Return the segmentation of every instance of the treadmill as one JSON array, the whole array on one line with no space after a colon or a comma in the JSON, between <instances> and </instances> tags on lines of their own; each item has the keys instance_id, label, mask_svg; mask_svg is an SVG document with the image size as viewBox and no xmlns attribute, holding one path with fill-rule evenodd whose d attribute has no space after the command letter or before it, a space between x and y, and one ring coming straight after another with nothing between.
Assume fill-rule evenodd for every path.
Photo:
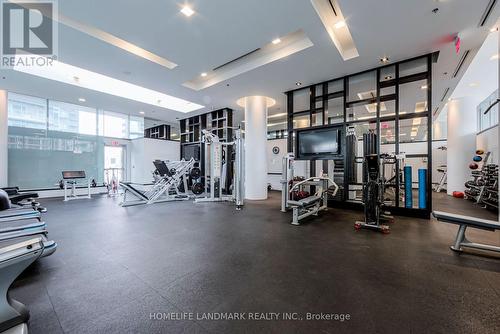
<instances>
[{"instance_id":1,"label":"treadmill","mask_svg":"<svg viewBox=\"0 0 500 334\"><path fill-rule=\"evenodd\" d=\"M4 334L28 334L27 322L29 318L29 310L20 302L11 298L9 294L9 288L17 277L30 265L42 255L44 248L43 242L41 237L26 237L4 241L0 241L0 314L0 332Z\"/></svg>"}]
</instances>

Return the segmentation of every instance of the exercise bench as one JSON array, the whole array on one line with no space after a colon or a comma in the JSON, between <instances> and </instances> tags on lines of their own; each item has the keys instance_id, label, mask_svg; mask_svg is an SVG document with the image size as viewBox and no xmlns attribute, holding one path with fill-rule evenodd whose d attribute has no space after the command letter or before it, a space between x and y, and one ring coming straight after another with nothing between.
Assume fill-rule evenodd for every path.
<instances>
[{"instance_id":1,"label":"exercise bench","mask_svg":"<svg viewBox=\"0 0 500 334\"><path fill-rule=\"evenodd\" d=\"M471 242L466 238L465 234L467 227L475 228L495 232L493 231L500 230L500 224L495 221L482 219L439 211L433 211L433 216L439 221L459 225L459 227L454 245L450 247L453 251L459 252L463 251L462 247L466 247L496 252L500 252L500 246L489 245Z\"/></svg>"}]
</instances>

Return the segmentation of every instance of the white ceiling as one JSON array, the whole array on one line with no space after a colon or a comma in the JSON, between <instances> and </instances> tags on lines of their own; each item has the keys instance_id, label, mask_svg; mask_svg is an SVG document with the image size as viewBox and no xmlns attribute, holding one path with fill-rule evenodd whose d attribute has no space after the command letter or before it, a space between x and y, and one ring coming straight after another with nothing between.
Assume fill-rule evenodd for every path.
<instances>
[{"instance_id":1,"label":"white ceiling","mask_svg":"<svg viewBox=\"0 0 500 334\"><path fill-rule=\"evenodd\" d=\"M339 4L360 55L355 59L343 61L311 4L308 0L265 0L237 1L233 0L189 1L196 14L189 18L179 13L182 3L176 1L158 0L126 1L122 0L59 0L59 11L65 16L114 35L178 64L176 68L170 70L64 25L59 26L59 61L80 67L204 105L205 109L193 113L205 112L213 108L230 107L241 111L235 100L248 95L266 95L278 101L269 113L283 113L285 106L284 91L296 88L295 82L299 81L306 85L357 72L378 66L380 57L389 56L392 62L440 50L439 62L434 66L434 107L447 87L454 88L459 78L451 80L451 74L459 60L450 37L458 33L462 40L462 50L477 49L500 14L500 5L496 6L485 28L478 28L478 23L489 0L381 0L377 1L355 0L340 0ZM142 109L148 117L168 121L191 115L176 112L8 70L1 70L0 87L22 93L75 103L80 96L87 99L86 105L137 115ZM197 92L181 85L200 74L268 43L275 38L299 30L303 30L315 46ZM440 8L437 14L431 12L436 7Z\"/></svg>"},{"instance_id":2,"label":"white ceiling","mask_svg":"<svg viewBox=\"0 0 500 334\"><path fill-rule=\"evenodd\" d=\"M498 87L499 67L499 63L498 59L490 59L493 55L498 55L499 51L499 32L497 31L488 36L481 47L459 83L450 98L472 97L479 101L482 101L492 94Z\"/></svg>"}]
</instances>

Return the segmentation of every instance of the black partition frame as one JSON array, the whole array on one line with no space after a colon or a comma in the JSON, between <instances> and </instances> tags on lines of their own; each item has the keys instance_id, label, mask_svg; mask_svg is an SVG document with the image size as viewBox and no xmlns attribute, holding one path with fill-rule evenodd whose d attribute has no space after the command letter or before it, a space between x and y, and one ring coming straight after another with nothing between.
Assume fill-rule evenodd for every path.
<instances>
[{"instance_id":1,"label":"black partition frame","mask_svg":"<svg viewBox=\"0 0 500 334\"><path fill-rule=\"evenodd\" d=\"M427 158L426 209L400 207L399 202L399 178L396 178L396 187L395 206L390 207L391 212L397 215L426 218L430 218L432 210L432 65L437 58L437 54L432 53L402 61L388 64L353 74L285 92L287 99L287 129L288 135L287 142L288 152L294 152L294 141L297 131L314 128L330 127L326 112L328 100L334 98L343 97L343 121L334 124L343 127L342 147L345 143L345 136L348 126L366 123L376 124L377 142L377 152L380 152L381 122L394 121L395 125L395 151L400 153L400 137L399 120L427 117L427 154L408 154L406 158ZM427 110L420 112L400 114L400 93L399 88L401 84L416 82L426 79L427 91ZM376 71L376 97L357 101L348 101L349 93L349 79L355 76L368 73ZM376 103L376 117L362 120L347 120L347 114L349 107L356 105L367 105ZM336 197L342 200L329 200L329 206L335 207L341 204L343 208L363 209L363 204L347 201L348 195L348 179L344 177L343 194ZM425 61L427 68L426 72L421 72L402 77L399 76L401 64L412 62L419 60ZM294 112L294 93L309 88L309 109ZM395 115L381 116L380 111L381 101L395 101ZM309 116L309 127L294 128L294 116ZM343 91L328 92L328 84L339 80L343 81ZM381 70L394 67L394 77L381 82ZM395 87L394 93L380 97L381 88ZM322 124L313 126L313 116L320 112L322 116ZM311 177L315 175L316 168L316 161L311 159L310 164ZM346 158L343 146L341 158L346 167ZM317 86L321 86L322 95L315 94ZM322 101L321 109L316 107L317 101ZM329 162L323 161L323 166ZM399 163L395 166L399 170Z\"/></svg>"}]
</instances>

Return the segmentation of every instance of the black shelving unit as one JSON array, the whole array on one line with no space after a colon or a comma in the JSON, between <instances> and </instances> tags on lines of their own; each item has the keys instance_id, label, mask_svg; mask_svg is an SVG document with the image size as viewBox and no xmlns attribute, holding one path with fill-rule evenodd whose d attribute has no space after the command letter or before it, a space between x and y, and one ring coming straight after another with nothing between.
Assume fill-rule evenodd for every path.
<instances>
[{"instance_id":1,"label":"black shelving unit","mask_svg":"<svg viewBox=\"0 0 500 334\"><path fill-rule=\"evenodd\" d=\"M202 140L203 130L209 130L220 138L221 141L231 141L233 136L233 110L229 108L224 108L222 109L216 110L203 114L180 120L181 155L181 157L187 160L193 157L198 161L203 160L204 149L201 140Z\"/></svg>"},{"instance_id":2,"label":"black shelving unit","mask_svg":"<svg viewBox=\"0 0 500 334\"><path fill-rule=\"evenodd\" d=\"M171 140L171 130L170 126L165 124L161 124L144 130L144 137L146 138L159 139L167 140Z\"/></svg>"}]
</instances>

